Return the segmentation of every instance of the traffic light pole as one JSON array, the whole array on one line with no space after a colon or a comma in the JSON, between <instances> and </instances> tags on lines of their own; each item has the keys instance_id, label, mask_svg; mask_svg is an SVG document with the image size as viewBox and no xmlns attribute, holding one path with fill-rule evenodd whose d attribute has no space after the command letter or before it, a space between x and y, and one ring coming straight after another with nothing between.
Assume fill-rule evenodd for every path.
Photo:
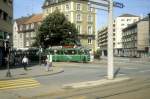
<instances>
[{"instance_id":1,"label":"traffic light pole","mask_svg":"<svg viewBox=\"0 0 150 99\"><path fill-rule=\"evenodd\" d=\"M113 0L109 0L108 15L108 21L109 19L108 28L108 62L107 77L109 79L114 79L114 70L113 55Z\"/></svg>"}]
</instances>

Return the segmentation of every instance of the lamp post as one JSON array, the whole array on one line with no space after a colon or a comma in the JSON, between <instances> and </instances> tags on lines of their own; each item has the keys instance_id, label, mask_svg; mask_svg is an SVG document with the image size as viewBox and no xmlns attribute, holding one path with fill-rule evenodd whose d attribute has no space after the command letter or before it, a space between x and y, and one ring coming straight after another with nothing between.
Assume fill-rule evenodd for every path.
<instances>
[{"instance_id":1,"label":"lamp post","mask_svg":"<svg viewBox=\"0 0 150 99\"><path fill-rule=\"evenodd\" d=\"M10 43L9 40L10 40L10 36L8 34L6 37L5 44L5 49L8 47L7 62L7 70L6 77L11 77L10 66L9 61L10 63L10 51L11 47L9 43ZM9 46L6 46L7 45L7 41Z\"/></svg>"},{"instance_id":2,"label":"lamp post","mask_svg":"<svg viewBox=\"0 0 150 99\"><path fill-rule=\"evenodd\" d=\"M40 44L39 49L39 65L41 65L41 56L42 48Z\"/></svg>"}]
</instances>

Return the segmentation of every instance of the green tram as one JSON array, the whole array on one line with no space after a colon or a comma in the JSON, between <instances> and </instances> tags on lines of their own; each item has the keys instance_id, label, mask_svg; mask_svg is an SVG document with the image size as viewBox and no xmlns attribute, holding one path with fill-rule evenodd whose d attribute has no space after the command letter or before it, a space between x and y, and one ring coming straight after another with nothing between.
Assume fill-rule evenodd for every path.
<instances>
[{"instance_id":1,"label":"green tram","mask_svg":"<svg viewBox=\"0 0 150 99\"><path fill-rule=\"evenodd\" d=\"M49 49L43 50L42 55L50 57L48 56L52 55L52 61L55 62L89 62L90 60L90 53L88 52L92 51L90 49L76 48L65 48L55 49L57 48L53 49L55 48L51 48Z\"/></svg>"}]
</instances>

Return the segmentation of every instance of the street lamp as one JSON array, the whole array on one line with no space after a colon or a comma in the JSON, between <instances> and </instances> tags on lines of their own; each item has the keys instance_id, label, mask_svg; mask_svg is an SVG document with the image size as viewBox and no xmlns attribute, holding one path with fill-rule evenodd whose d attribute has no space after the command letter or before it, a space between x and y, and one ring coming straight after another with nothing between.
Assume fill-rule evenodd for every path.
<instances>
[{"instance_id":1,"label":"street lamp","mask_svg":"<svg viewBox=\"0 0 150 99\"><path fill-rule=\"evenodd\" d=\"M40 44L39 49L39 65L41 65L41 58L42 48Z\"/></svg>"},{"instance_id":2,"label":"street lamp","mask_svg":"<svg viewBox=\"0 0 150 99\"><path fill-rule=\"evenodd\" d=\"M6 77L11 77L10 66L9 61L10 63L10 51L11 47L9 43L10 43L10 36L8 35L6 36L5 45L5 51L8 47L8 52L7 56L6 60L7 58L7 70ZM7 44L8 42L8 46Z\"/></svg>"}]
</instances>

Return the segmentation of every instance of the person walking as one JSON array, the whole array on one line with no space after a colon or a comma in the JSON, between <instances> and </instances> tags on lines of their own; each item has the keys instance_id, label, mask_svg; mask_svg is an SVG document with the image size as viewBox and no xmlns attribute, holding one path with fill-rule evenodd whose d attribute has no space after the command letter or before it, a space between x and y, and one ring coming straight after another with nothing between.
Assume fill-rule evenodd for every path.
<instances>
[{"instance_id":1,"label":"person walking","mask_svg":"<svg viewBox=\"0 0 150 99\"><path fill-rule=\"evenodd\" d=\"M27 57L25 55L22 60L22 65L23 63L24 70L28 70L27 69L28 62L29 62Z\"/></svg>"},{"instance_id":2,"label":"person walking","mask_svg":"<svg viewBox=\"0 0 150 99\"><path fill-rule=\"evenodd\" d=\"M46 62L46 71L50 71L50 67L52 67L52 55L49 55L49 60L47 55Z\"/></svg>"}]
</instances>

